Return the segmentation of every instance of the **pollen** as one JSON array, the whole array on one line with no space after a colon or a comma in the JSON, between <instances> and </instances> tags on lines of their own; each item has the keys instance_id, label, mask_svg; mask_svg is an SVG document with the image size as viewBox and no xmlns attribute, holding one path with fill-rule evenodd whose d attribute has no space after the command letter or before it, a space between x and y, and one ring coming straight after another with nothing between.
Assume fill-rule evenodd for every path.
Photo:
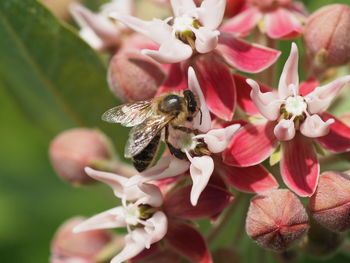
<instances>
[{"instance_id":1,"label":"pollen","mask_svg":"<svg viewBox=\"0 0 350 263\"><path fill-rule=\"evenodd\" d=\"M194 134L189 134L185 133L187 134L183 134L179 137L178 144L178 145L182 152L194 150L196 148L197 144L197 140L193 138L194 136Z\"/></svg>"},{"instance_id":2,"label":"pollen","mask_svg":"<svg viewBox=\"0 0 350 263\"><path fill-rule=\"evenodd\" d=\"M302 96L290 96L292 97L288 97L285 102L285 108L286 112L294 116L299 116L303 115L304 111L305 113L307 109L307 104Z\"/></svg>"}]
</instances>

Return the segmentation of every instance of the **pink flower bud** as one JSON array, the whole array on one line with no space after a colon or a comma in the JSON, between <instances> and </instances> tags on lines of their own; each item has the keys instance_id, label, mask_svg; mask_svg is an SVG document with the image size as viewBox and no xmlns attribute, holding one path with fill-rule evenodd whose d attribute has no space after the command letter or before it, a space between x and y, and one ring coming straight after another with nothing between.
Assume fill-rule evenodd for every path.
<instances>
[{"instance_id":1,"label":"pink flower bud","mask_svg":"<svg viewBox=\"0 0 350 263\"><path fill-rule=\"evenodd\" d=\"M59 262L82 262L91 263L95 262L99 254L106 246L106 245L112 241L112 235L105 230L97 230L84 232L76 234L71 230L85 219L80 217L76 217L68 220L60 226L55 235L52 241L51 246L51 251L52 255L51 260L52 263Z\"/></svg>"},{"instance_id":2,"label":"pink flower bud","mask_svg":"<svg viewBox=\"0 0 350 263\"><path fill-rule=\"evenodd\" d=\"M49 157L54 168L59 177L66 181L76 184L83 184L95 181L84 172L84 167L93 165L93 162L112 159L109 149L109 143L106 137L98 130L82 128L78 128L76 129L68 130L61 133L52 141L49 150Z\"/></svg>"},{"instance_id":3,"label":"pink flower bud","mask_svg":"<svg viewBox=\"0 0 350 263\"><path fill-rule=\"evenodd\" d=\"M128 102L146 100L153 98L156 93L159 86L161 85L165 78L165 74L158 63L149 57L141 54L139 51L134 51L130 50L116 54L112 59L110 63L108 75L109 86L113 93L123 101Z\"/></svg>"},{"instance_id":4,"label":"pink flower bud","mask_svg":"<svg viewBox=\"0 0 350 263\"><path fill-rule=\"evenodd\" d=\"M309 19L306 24L304 35L305 43L311 55L316 58L315 62L321 66L335 66L344 64L350 61L350 7L346 5L336 4L328 5L316 11Z\"/></svg>"},{"instance_id":5,"label":"pink flower bud","mask_svg":"<svg viewBox=\"0 0 350 263\"><path fill-rule=\"evenodd\" d=\"M277 189L255 196L251 201L246 221L246 230L249 236L257 242L262 247L278 251L283 251L290 248L293 245L300 240L307 231L309 226L307 213L299 199L290 191L286 189Z\"/></svg>"},{"instance_id":6,"label":"pink flower bud","mask_svg":"<svg viewBox=\"0 0 350 263\"><path fill-rule=\"evenodd\" d=\"M334 231L344 231L350 229L350 175L348 174L337 172L325 172L320 176L318 186L314 195L310 199L309 208L315 220L324 226Z\"/></svg>"}]
</instances>

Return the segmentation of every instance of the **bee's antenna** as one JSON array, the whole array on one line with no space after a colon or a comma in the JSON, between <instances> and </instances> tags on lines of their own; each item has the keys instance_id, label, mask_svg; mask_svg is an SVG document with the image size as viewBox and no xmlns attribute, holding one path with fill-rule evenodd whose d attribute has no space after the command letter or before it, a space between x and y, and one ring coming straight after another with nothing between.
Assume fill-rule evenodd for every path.
<instances>
[{"instance_id":1,"label":"bee's antenna","mask_svg":"<svg viewBox=\"0 0 350 263\"><path fill-rule=\"evenodd\" d=\"M202 112L200 108L199 107L200 117L200 126L202 123Z\"/></svg>"}]
</instances>

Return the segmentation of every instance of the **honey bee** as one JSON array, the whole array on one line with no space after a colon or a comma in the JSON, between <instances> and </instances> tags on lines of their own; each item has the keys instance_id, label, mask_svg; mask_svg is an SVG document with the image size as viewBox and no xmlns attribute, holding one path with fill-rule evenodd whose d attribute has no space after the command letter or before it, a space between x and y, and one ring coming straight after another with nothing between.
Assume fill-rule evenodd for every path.
<instances>
[{"instance_id":1,"label":"honey bee","mask_svg":"<svg viewBox=\"0 0 350 263\"><path fill-rule=\"evenodd\" d=\"M178 130L185 132L189 132L194 131L189 128L184 127L180 125L187 121L192 121L199 111L198 100L192 91L188 90L182 91L169 91L162 94L159 97L149 100L132 103L123 104L106 111L102 116L102 120L113 123L119 123L126 127L130 127L134 126L130 132L128 141L126 145L124 154L126 158L131 158L136 169L141 172L150 166L158 150L163 129L165 129L165 141L171 153L178 158L183 159L187 156L180 150L171 145L168 141L169 132L168 129L169 125Z\"/></svg>"}]
</instances>

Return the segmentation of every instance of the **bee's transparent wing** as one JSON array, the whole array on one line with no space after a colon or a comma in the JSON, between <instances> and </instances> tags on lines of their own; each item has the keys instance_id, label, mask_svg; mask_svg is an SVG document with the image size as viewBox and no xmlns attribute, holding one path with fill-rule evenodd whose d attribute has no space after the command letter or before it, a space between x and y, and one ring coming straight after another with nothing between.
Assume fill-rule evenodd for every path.
<instances>
[{"instance_id":1,"label":"bee's transparent wing","mask_svg":"<svg viewBox=\"0 0 350 263\"><path fill-rule=\"evenodd\" d=\"M152 100L148 100L146 101L142 101L133 103L129 103L117 106L105 112L102 116L102 120L112 123L120 123L124 126L128 127L135 126L141 123L145 120L152 115Z\"/></svg>"},{"instance_id":2,"label":"bee's transparent wing","mask_svg":"<svg viewBox=\"0 0 350 263\"><path fill-rule=\"evenodd\" d=\"M129 135L129 138L125 148L125 152L124 154L126 158L130 158L136 155L142 151L152 140L156 135L160 133L163 128L168 124L172 117L170 116L154 116L147 119L143 122L132 129Z\"/></svg>"}]
</instances>

